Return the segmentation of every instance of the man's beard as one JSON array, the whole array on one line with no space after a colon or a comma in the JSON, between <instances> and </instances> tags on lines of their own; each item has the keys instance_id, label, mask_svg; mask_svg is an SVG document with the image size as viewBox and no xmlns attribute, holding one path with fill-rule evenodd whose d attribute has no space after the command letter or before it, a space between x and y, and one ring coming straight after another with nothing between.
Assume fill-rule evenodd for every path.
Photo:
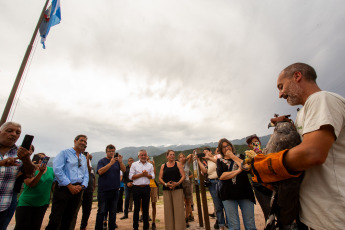
<instances>
[{"instance_id":1,"label":"man's beard","mask_svg":"<svg viewBox=\"0 0 345 230\"><path fill-rule=\"evenodd\" d=\"M301 98L302 92L302 88L298 85L297 84L292 82L289 87L289 91L287 101L289 105L293 106L302 104L302 96Z\"/></svg>"}]
</instances>

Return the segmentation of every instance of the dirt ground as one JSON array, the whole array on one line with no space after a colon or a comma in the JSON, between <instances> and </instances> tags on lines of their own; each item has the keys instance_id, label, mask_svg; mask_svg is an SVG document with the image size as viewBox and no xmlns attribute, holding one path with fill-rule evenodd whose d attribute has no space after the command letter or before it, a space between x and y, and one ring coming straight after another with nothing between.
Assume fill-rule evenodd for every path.
<instances>
[{"instance_id":1,"label":"dirt ground","mask_svg":"<svg viewBox=\"0 0 345 230\"><path fill-rule=\"evenodd\" d=\"M156 223L157 229L164 229L164 216L163 199L162 195L157 202L157 212ZM128 230L132 229L132 223L133 212L129 212L129 218L124 220L120 220L124 213L118 213L116 219L117 217L117 224L119 229ZM258 203L255 206L255 221L257 229L259 230L264 228L264 219L262 211ZM190 222L190 230L199 229L205 229L205 227L200 227L199 225L197 208L196 207L196 199L194 193L194 210L193 212L195 220L194 222ZM87 228L89 230L94 229L97 211L97 202L94 202L93 205ZM45 215L43 223L41 229L45 229L48 223L49 217L51 211L49 206ZM211 196L207 193L207 197L208 209L210 213L214 210ZM75 229L80 229L80 224L82 213L81 208L78 217L76 227ZM13 230L15 226L15 218L13 217L7 229L9 230ZM210 218L210 229L214 229L213 226L215 222L215 218ZM241 222L241 229L244 229L242 218L240 216ZM142 223L140 223L140 228L142 228ZM151 207L150 210L151 213Z\"/></svg>"}]
</instances>

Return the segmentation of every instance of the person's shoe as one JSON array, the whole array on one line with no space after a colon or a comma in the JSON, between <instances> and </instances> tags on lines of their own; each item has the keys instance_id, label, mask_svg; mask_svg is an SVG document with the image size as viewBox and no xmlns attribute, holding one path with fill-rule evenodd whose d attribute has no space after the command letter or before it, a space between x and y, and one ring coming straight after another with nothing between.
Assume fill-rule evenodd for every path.
<instances>
[{"instance_id":1,"label":"person's shoe","mask_svg":"<svg viewBox=\"0 0 345 230\"><path fill-rule=\"evenodd\" d=\"M120 218L120 220L127 219L128 219L128 216L124 215L124 216Z\"/></svg>"},{"instance_id":2,"label":"person's shoe","mask_svg":"<svg viewBox=\"0 0 345 230\"><path fill-rule=\"evenodd\" d=\"M188 219L190 222L194 221L194 216L190 215L188 218Z\"/></svg>"},{"instance_id":3,"label":"person's shoe","mask_svg":"<svg viewBox=\"0 0 345 230\"><path fill-rule=\"evenodd\" d=\"M149 221L152 221L151 217L149 217Z\"/></svg>"},{"instance_id":4,"label":"person's shoe","mask_svg":"<svg viewBox=\"0 0 345 230\"><path fill-rule=\"evenodd\" d=\"M219 229L218 221L217 219L214 225L214 228L217 229Z\"/></svg>"},{"instance_id":5,"label":"person's shoe","mask_svg":"<svg viewBox=\"0 0 345 230\"><path fill-rule=\"evenodd\" d=\"M190 218L185 218L186 226L186 228L189 228L190 226L188 222L188 219Z\"/></svg>"},{"instance_id":6,"label":"person's shoe","mask_svg":"<svg viewBox=\"0 0 345 230\"><path fill-rule=\"evenodd\" d=\"M210 216L209 217L215 218L215 214L213 213L208 215Z\"/></svg>"},{"instance_id":7,"label":"person's shoe","mask_svg":"<svg viewBox=\"0 0 345 230\"><path fill-rule=\"evenodd\" d=\"M141 214L139 221L142 222L143 222L143 216Z\"/></svg>"},{"instance_id":8,"label":"person's shoe","mask_svg":"<svg viewBox=\"0 0 345 230\"><path fill-rule=\"evenodd\" d=\"M152 223L152 230L156 230L156 226L155 223Z\"/></svg>"}]
</instances>

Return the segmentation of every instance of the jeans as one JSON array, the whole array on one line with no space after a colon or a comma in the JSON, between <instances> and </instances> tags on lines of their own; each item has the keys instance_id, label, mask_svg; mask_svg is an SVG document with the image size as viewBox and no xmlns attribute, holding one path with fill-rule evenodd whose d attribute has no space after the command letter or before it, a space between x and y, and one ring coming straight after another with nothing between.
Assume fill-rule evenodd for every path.
<instances>
[{"instance_id":1,"label":"jeans","mask_svg":"<svg viewBox=\"0 0 345 230\"><path fill-rule=\"evenodd\" d=\"M214 205L216 212L219 227L220 227L226 226L225 225L224 210L223 212L224 207L222 202L217 193L216 186L218 182L218 179L210 179L210 182L209 191L213 200Z\"/></svg>"},{"instance_id":2,"label":"jeans","mask_svg":"<svg viewBox=\"0 0 345 230\"><path fill-rule=\"evenodd\" d=\"M4 214L3 218L0 218L1 219L0 224L0 230L6 230L15 212L17 205L17 193L13 191L12 200L10 206L7 210L3 211L5 212L5 216Z\"/></svg>"},{"instance_id":3,"label":"jeans","mask_svg":"<svg viewBox=\"0 0 345 230\"><path fill-rule=\"evenodd\" d=\"M109 211L109 215L108 228L110 230L114 230L115 228L116 219L117 203L119 195L119 189L115 189L113 190L101 192L98 192L98 208L96 220L96 224L95 229L98 230L102 230L103 228L103 222L106 217L107 217Z\"/></svg>"},{"instance_id":4,"label":"jeans","mask_svg":"<svg viewBox=\"0 0 345 230\"><path fill-rule=\"evenodd\" d=\"M254 203L248 199L244 199L242 200L226 200L222 201L228 218L228 222L229 230L240 230L240 223L238 211L238 206L240 206L242 213L243 220L245 228L245 230L256 230L254 214Z\"/></svg>"},{"instance_id":5,"label":"jeans","mask_svg":"<svg viewBox=\"0 0 345 230\"><path fill-rule=\"evenodd\" d=\"M129 186L125 185L125 201L124 212L124 216L127 216L128 218L128 212L130 199L132 195L132 187L127 187Z\"/></svg>"}]
</instances>

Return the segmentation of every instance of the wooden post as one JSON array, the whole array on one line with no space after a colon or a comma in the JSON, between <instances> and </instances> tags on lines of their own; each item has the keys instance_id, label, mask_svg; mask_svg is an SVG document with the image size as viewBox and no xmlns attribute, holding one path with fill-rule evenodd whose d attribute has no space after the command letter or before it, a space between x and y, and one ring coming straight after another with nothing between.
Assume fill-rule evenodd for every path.
<instances>
[{"instance_id":1,"label":"wooden post","mask_svg":"<svg viewBox=\"0 0 345 230\"><path fill-rule=\"evenodd\" d=\"M206 194L206 192L204 184L204 177L202 173L200 173L199 178L200 176L200 186L202 202L203 210L204 213L205 227L206 230L210 230L210 223L208 209ZM201 172L201 170L199 166L199 172Z\"/></svg>"},{"instance_id":2,"label":"wooden post","mask_svg":"<svg viewBox=\"0 0 345 230\"><path fill-rule=\"evenodd\" d=\"M196 196L197 204L198 214L199 222L199 226L201 227L205 226L203 224L203 219L202 215L203 216L201 207L200 192L198 181L196 179L195 184L195 188Z\"/></svg>"}]
</instances>

